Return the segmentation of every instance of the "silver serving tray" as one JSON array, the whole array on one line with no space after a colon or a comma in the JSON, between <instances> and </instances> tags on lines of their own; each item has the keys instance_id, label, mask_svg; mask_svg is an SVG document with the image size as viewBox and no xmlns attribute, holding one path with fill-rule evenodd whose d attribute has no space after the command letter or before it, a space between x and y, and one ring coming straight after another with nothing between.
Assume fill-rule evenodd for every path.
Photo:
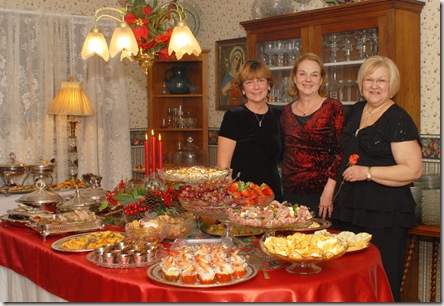
<instances>
[{"instance_id":1,"label":"silver serving tray","mask_svg":"<svg viewBox=\"0 0 444 306\"><path fill-rule=\"evenodd\" d=\"M88 232L94 230L100 229L104 229L105 225L102 219L96 218L95 220L79 222L69 222L61 224L44 224L44 225L33 222L26 224L28 227L39 232L42 237L42 241L46 241L46 237L50 235L55 235L64 233L75 232L81 233L82 232Z\"/></svg>"},{"instance_id":2,"label":"silver serving tray","mask_svg":"<svg viewBox=\"0 0 444 306\"><path fill-rule=\"evenodd\" d=\"M0 220L6 221L5 226L12 225L20 227L26 227L26 224L30 223L28 219L17 219L9 218L9 215L7 214L4 215L0 216Z\"/></svg>"},{"instance_id":3,"label":"silver serving tray","mask_svg":"<svg viewBox=\"0 0 444 306\"><path fill-rule=\"evenodd\" d=\"M163 278L162 273L162 268L160 267L160 263L156 263L147 269L147 274L149 278L160 283L164 284L178 287L195 288L211 288L216 287L229 286L244 282L249 280L257 275L258 271L255 267L249 264L246 268L246 272L244 276L240 278L233 279L229 282L219 282L215 281L215 283L211 284L200 284L198 280L195 284L185 284L180 281L169 281Z\"/></svg>"}]
</instances>

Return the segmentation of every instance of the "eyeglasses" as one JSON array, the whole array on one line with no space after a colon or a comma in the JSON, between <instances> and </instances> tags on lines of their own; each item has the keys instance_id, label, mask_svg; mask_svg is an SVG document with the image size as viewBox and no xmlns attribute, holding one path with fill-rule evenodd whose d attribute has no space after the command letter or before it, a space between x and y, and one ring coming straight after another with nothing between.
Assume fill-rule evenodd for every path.
<instances>
[{"instance_id":1,"label":"eyeglasses","mask_svg":"<svg viewBox=\"0 0 444 306\"><path fill-rule=\"evenodd\" d=\"M377 85L379 86L383 86L390 82L390 80L380 79L374 80L376 79L369 78L365 78L363 81L368 84L374 84L376 82Z\"/></svg>"}]
</instances>

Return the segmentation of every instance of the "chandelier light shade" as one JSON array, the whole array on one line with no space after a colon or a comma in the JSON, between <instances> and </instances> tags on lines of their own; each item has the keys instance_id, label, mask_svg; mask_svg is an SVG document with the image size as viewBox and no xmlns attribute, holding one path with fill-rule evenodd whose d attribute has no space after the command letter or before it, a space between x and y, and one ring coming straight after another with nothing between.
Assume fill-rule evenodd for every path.
<instances>
[{"instance_id":1,"label":"chandelier light shade","mask_svg":"<svg viewBox=\"0 0 444 306\"><path fill-rule=\"evenodd\" d=\"M78 173L78 163L77 146L76 133L75 133L77 121L75 116L90 116L95 114L94 110L86 94L83 90L82 82L74 82L74 78L71 77L69 82L62 82L60 91L58 92L51 105L48 114L63 115L67 115L70 126L70 135L68 138L68 153L69 157L68 164L68 173L70 180L75 181Z\"/></svg>"},{"instance_id":2,"label":"chandelier light shade","mask_svg":"<svg viewBox=\"0 0 444 306\"><path fill-rule=\"evenodd\" d=\"M122 52L126 55L137 54L138 52L138 45L134 35L129 25L125 22L121 22L118 27L116 27L112 36L110 44L109 51L111 57L115 57L118 53ZM123 52L127 50L129 52Z\"/></svg>"},{"instance_id":3,"label":"chandelier light shade","mask_svg":"<svg viewBox=\"0 0 444 306\"><path fill-rule=\"evenodd\" d=\"M174 51L178 60L182 58L185 53L189 54L193 54L197 56L202 52L201 48L199 44L189 28L186 24L182 19L176 26L173 31L170 41L168 49L168 54L171 55L173 51Z\"/></svg>"},{"instance_id":4,"label":"chandelier light shade","mask_svg":"<svg viewBox=\"0 0 444 306\"><path fill-rule=\"evenodd\" d=\"M90 57L96 54L100 56L106 61L108 61L110 55L107 43L103 34L98 27L94 27L87 36L84 43L81 53L82 58L86 60Z\"/></svg>"},{"instance_id":5,"label":"chandelier light shade","mask_svg":"<svg viewBox=\"0 0 444 306\"><path fill-rule=\"evenodd\" d=\"M147 74L155 60L167 60L171 58L173 51L178 61L186 54L193 54L197 56L202 52L199 44L186 23L186 14L182 6L176 0L159 6L157 0L151 5L146 0L119 0L122 8L105 7L95 10L95 25L85 39L82 50L81 55L85 60L94 55L100 55L105 61L121 52L120 60L127 58L131 60L135 59ZM98 27L98 23L101 18L109 18L115 20L119 23L112 36L109 48L101 31ZM117 13L119 17L105 14L106 11Z\"/></svg>"}]
</instances>

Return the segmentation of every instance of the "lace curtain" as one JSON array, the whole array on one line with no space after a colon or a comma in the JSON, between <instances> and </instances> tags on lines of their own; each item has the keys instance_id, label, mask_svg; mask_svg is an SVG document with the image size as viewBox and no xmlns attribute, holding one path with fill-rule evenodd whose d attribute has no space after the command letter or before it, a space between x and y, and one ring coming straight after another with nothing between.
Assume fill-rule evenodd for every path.
<instances>
[{"instance_id":1,"label":"lace curtain","mask_svg":"<svg viewBox=\"0 0 444 306\"><path fill-rule=\"evenodd\" d=\"M83 82L83 87L91 102L96 114L89 117L76 117L78 121L76 131L79 169L78 180L83 174L91 173L103 176L102 187L106 189L112 189L118 184L119 180L131 177L131 160L128 109L123 65L117 56L106 63L101 58L93 57L85 61L81 59L80 54L84 39L94 24L93 17L74 16L25 11L16 11L0 9L0 164L10 164L10 153L15 152L17 161L29 165L37 163L41 156L45 161L55 158L57 165L53 174L55 184L68 179L68 146L69 126L66 116L46 114L55 96L60 89L61 82L67 82L71 76L78 82ZM101 28L107 38L111 36L115 24L101 20ZM13 178L20 185L26 175ZM29 178L24 185L33 184L33 179Z\"/></svg>"}]
</instances>

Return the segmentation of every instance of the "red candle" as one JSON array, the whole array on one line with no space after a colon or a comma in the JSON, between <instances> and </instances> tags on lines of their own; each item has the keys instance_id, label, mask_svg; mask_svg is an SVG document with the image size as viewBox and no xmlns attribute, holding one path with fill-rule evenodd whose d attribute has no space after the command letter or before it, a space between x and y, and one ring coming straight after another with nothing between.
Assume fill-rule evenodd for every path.
<instances>
[{"instance_id":1,"label":"red candle","mask_svg":"<svg viewBox=\"0 0 444 306\"><path fill-rule=\"evenodd\" d=\"M149 168L150 170L149 163L149 148L148 137L147 133L145 133L144 150L145 157L144 155L145 163L145 177L148 178L149 176Z\"/></svg>"},{"instance_id":2,"label":"red candle","mask_svg":"<svg viewBox=\"0 0 444 306\"><path fill-rule=\"evenodd\" d=\"M161 135L159 132L158 141L158 169L163 169L163 144L161 140Z\"/></svg>"},{"instance_id":3,"label":"red candle","mask_svg":"<svg viewBox=\"0 0 444 306\"><path fill-rule=\"evenodd\" d=\"M151 163L152 169L152 173L155 173L156 171L156 139L154 135L154 130L151 131L152 136L151 141L151 147L152 157L151 155L152 161L152 165Z\"/></svg>"}]
</instances>

